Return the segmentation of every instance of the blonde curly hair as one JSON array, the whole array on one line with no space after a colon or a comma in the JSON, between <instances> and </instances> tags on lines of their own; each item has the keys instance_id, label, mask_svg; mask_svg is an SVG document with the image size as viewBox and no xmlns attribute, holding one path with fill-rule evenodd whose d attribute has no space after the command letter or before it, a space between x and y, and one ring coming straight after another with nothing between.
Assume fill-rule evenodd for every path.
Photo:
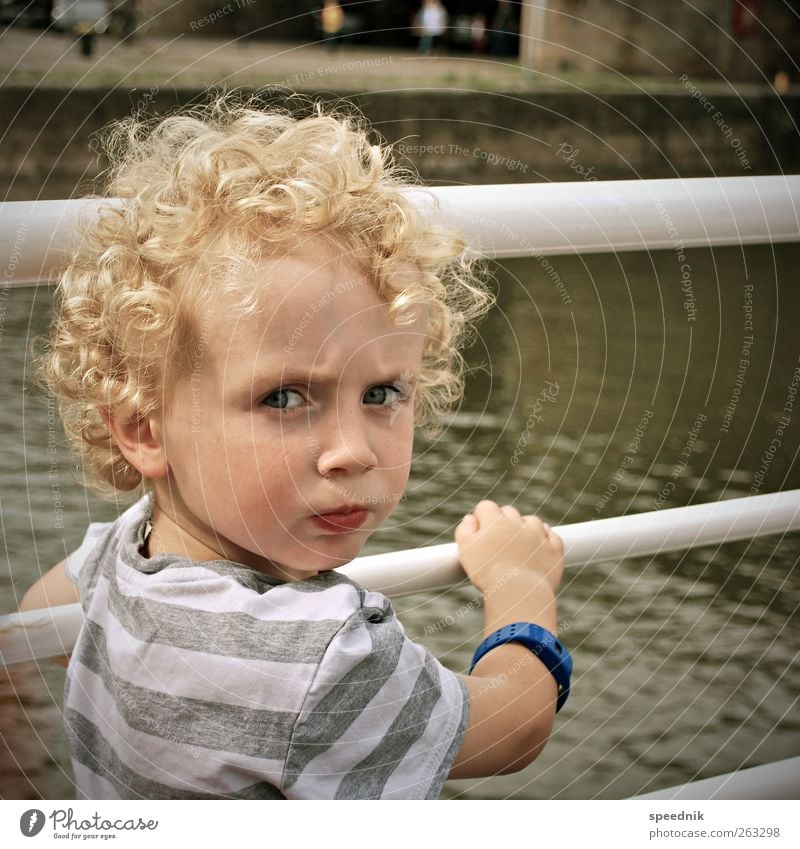
<instances>
[{"instance_id":1,"label":"blonde curly hair","mask_svg":"<svg viewBox=\"0 0 800 849\"><path fill-rule=\"evenodd\" d=\"M165 405L170 382L191 372L192 352L199 335L198 309L223 292L235 295L243 311L254 307L259 293L244 288L245 271L265 257L286 254L308 239L325 239L372 280L399 324L408 319L411 305L425 303L428 322L415 410L417 424L429 430L462 393L463 362L458 350L475 321L492 303L479 265L458 234L435 226L417 211L404 190L411 181L408 172L395 167L388 147L373 143L361 117L305 103L305 116L224 94L212 102L157 121L132 116L112 126L104 139L110 163L105 196L122 200L102 205L100 214L82 222L79 245L59 281L57 315L40 362L40 377L60 403L65 432L82 457L86 482L105 494L136 489L143 478L115 446L103 414L110 409L123 409L146 418Z\"/></svg>"}]
</instances>

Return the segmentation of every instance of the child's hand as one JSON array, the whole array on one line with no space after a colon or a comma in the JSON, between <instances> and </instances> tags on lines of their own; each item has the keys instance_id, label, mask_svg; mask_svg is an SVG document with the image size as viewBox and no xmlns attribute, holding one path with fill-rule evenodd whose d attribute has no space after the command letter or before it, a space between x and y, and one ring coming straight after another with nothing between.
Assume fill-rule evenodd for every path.
<instances>
[{"instance_id":1,"label":"child's hand","mask_svg":"<svg viewBox=\"0 0 800 849\"><path fill-rule=\"evenodd\" d=\"M563 573L563 557L564 547L562 539L535 515L522 516L515 507L508 505L499 507L494 501L481 501L472 513L466 515L456 529L455 539L459 547L460 561L471 583L485 594L490 593L513 579L526 578L547 582L554 594L559 587Z\"/></svg>"}]
</instances>

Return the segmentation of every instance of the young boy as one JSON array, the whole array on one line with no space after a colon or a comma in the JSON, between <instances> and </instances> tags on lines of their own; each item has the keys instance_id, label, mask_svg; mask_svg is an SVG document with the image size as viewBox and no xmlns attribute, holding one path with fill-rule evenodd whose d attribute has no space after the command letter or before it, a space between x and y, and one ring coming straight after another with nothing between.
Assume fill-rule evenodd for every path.
<instances>
[{"instance_id":1,"label":"young boy","mask_svg":"<svg viewBox=\"0 0 800 849\"><path fill-rule=\"evenodd\" d=\"M348 120L318 113L299 119L222 100L208 108L165 120L148 132L131 119L110 139L115 161L109 196L122 198L85 226L81 244L61 280L59 310L42 370L91 481L112 493L142 488L146 494L113 524L92 524L81 547L27 592L23 610L80 600L87 618L68 665L64 715L79 798L436 798L445 780L514 771L526 766L546 744L556 708L568 691L568 655L555 662L556 591L562 574L563 543L541 520L484 500L455 530L465 572L485 598L485 637L513 623L536 623L505 630L475 655L480 658L470 676L453 674L404 634L388 600L331 570L351 560L399 501L408 478L414 426L430 424L461 392L458 345L471 323L490 302L473 273L462 241L420 217L406 198L384 152Z\"/></svg>"}]
</instances>

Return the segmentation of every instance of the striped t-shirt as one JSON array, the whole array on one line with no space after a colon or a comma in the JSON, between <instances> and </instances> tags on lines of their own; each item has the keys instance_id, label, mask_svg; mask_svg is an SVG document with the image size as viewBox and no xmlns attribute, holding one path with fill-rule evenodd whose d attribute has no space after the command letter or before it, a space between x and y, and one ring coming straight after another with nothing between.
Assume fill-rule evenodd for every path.
<instances>
[{"instance_id":1,"label":"striped t-shirt","mask_svg":"<svg viewBox=\"0 0 800 849\"><path fill-rule=\"evenodd\" d=\"M67 573L78 587L86 619L67 670L64 715L78 797L83 798L436 798L458 753L468 719L468 696L463 683L424 648L408 639L384 595L366 590L337 572L326 572L300 582L284 582L229 561L198 562L174 555L143 556L147 504L142 500L111 524L91 524L81 547L67 559Z\"/></svg>"}]
</instances>

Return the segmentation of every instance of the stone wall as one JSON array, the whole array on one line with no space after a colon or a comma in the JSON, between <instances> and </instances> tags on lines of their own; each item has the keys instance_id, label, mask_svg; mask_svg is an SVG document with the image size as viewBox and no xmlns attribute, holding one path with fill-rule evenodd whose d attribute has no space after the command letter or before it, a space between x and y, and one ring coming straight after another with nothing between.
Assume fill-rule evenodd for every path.
<instances>
[{"instance_id":1,"label":"stone wall","mask_svg":"<svg viewBox=\"0 0 800 849\"><path fill-rule=\"evenodd\" d=\"M747 175L800 172L800 153L796 128L800 122L800 94L741 97L707 92L700 83L686 79L685 93L665 95L605 95L555 92L526 95L491 93L403 92L366 94L352 98L383 136L396 144L396 152L418 168L425 180L434 183L465 183L480 184L546 181ZM200 91L156 91L146 103L137 102L135 93L121 91L0 88L0 111L6 115L26 114L25 120L10 120L0 146L0 175L8 200L86 195L103 164L98 152L98 132L112 120L127 115L136 107L159 114L203 95Z\"/></svg>"},{"instance_id":2,"label":"stone wall","mask_svg":"<svg viewBox=\"0 0 800 849\"><path fill-rule=\"evenodd\" d=\"M747 17L744 7L735 12L736 0L694 0L691 4L683 1L639 0L624 3L617 0L550 0L542 5L547 11L534 16L533 68L548 73L571 71L615 71L625 75L689 76L737 81L771 81L778 70L791 70L800 51L800 4L761 0L755 4L757 20Z\"/></svg>"}]
</instances>

